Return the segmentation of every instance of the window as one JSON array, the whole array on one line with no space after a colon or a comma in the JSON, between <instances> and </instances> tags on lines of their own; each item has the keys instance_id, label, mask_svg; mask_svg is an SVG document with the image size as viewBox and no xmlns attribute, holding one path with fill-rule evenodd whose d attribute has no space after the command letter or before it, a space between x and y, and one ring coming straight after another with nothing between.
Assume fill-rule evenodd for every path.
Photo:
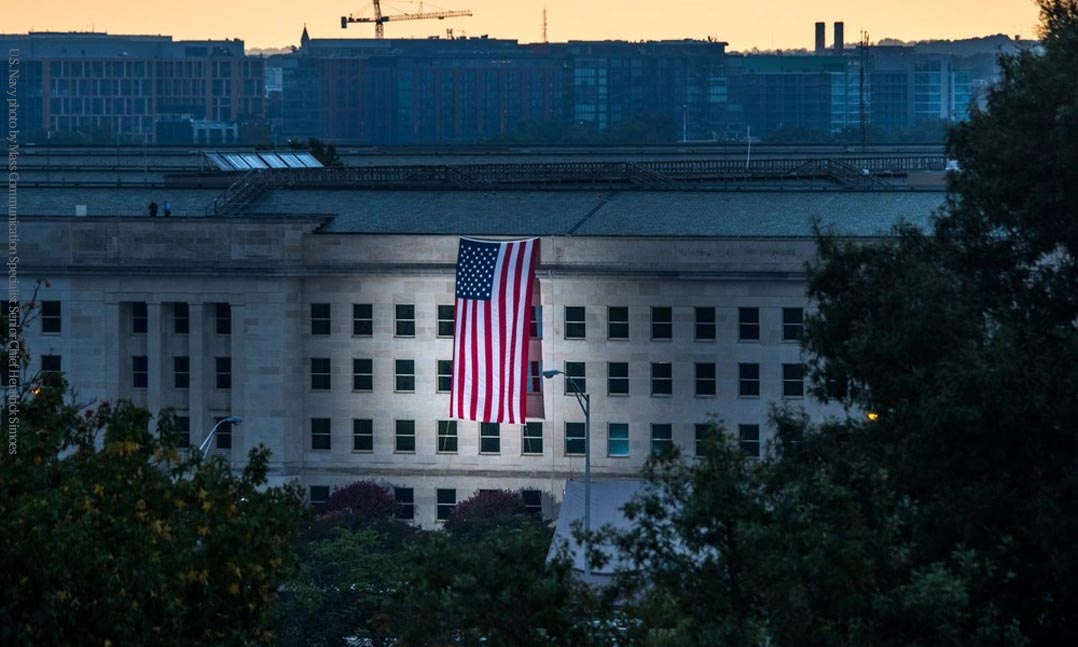
<instances>
[{"instance_id":1,"label":"window","mask_svg":"<svg viewBox=\"0 0 1078 647\"><path fill-rule=\"evenodd\" d=\"M529 379L527 385L527 394L541 394L543 391L543 383L544 379L542 373L541 362L531 361L529 364Z\"/></svg>"},{"instance_id":2,"label":"window","mask_svg":"<svg viewBox=\"0 0 1078 647\"><path fill-rule=\"evenodd\" d=\"M329 497L330 491L329 486L317 486L313 485L309 487L309 501L316 514L322 515L325 511L325 504Z\"/></svg>"},{"instance_id":3,"label":"window","mask_svg":"<svg viewBox=\"0 0 1078 647\"><path fill-rule=\"evenodd\" d=\"M629 395L629 367L628 363L617 363L613 362L608 364L608 395Z\"/></svg>"},{"instance_id":4,"label":"window","mask_svg":"<svg viewBox=\"0 0 1078 647\"><path fill-rule=\"evenodd\" d=\"M185 302L178 302L173 304L173 329L175 334L189 334L190 326L190 318L189 305Z\"/></svg>"},{"instance_id":5,"label":"window","mask_svg":"<svg viewBox=\"0 0 1078 647\"><path fill-rule=\"evenodd\" d=\"M146 334L148 330L148 307L146 302L132 302L132 332L135 334Z\"/></svg>"},{"instance_id":6,"label":"window","mask_svg":"<svg viewBox=\"0 0 1078 647\"><path fill-rule=\"evenodd\" d=\"M132 384L133 388L148 388L148 363L147 356L134 356L132 359Z\"/></svg>"},{"instance_id":7,"label":"window","mask_svg":"<svg viewBox=\"0 0 1078 647\"><path fill-rule=\"evenodd\" d=\"M415 452L415 422L412 420L397 420L395 424L395 452Z\"/></svg>"},{"instance_id":8,"label":"window","mask_svg":"<svg viewBox=\"0 0 1078 647\"><path fill-rule=\"evenodd\" d=\"M799 398L804 396L804 378L805 368L803 364L783 364L782 369L783 397L790 398Z\"/></svg>"},{"instance_id":9,"label":"window","mask_svg":"<svg viewBox=\"0 0 1078 647\"><path fill-rule=\"evenodd\" d=\"M716 338L716 312L714 307L695 307L695 341L714 341Z\"/></svg>"},{"instance_id":10,"label":"window","mask_svg":"<svg viewBox=\"0 0 1078 647\"><path fill-rule=\"evenodd\" d=\"M448 392L452 390L452 360L437 360L437 392Z\"/></svg>"},{"instance_id":11,"label":"window","mask_svg":"<svg viewBox=\"0 0 1078 647\"><path fill-rule=\"evenodd\" d=\"M585 369L585 363L581 362L566 362L564 371L566 375L564 382L565 394L570 395L577 393L577 388L581 394L587 392Z\"/></svg>"},{"instance_id":12,"label":"window","mask_svg":"<svg viewBox=\"0 0 1078 647\"><path fill-rule=\"evenodd\" d=\"M710 424L696 424L694 427L695 443L695 455L700 458L706 453L708 444L714 441L717 436L717 428Z\"/></svg>"},{"instance_id":13,"label":"window","mask_svg":"<svg viewBox=\"0 0 1078 647\"><path fill-rule=\"evenodd\" d=\"M44 334L60 334L62 331L61 314L61 301L41 301L41 332Z\"/></svg>"},{"instance_id":14,"label":"window","mask_svg":"<svg viewBox=\"0 0 1078 647\"><path fill-rule=\"evenodd\" d=\"M415 512L414 497L414 490L411 488L394 487L394 495L396 511L395 514L397 519L404 520L413 520Z\"/></svg>"},{"instance_id":15,"label":"window","mask_svg":"<svg viewBox=\"0 0 1078 647\"><path fill-rule=\"evenodd\" d=\"M231 335L231 307L229 303L217 303L215 307L215 326L216 334L221 335Z\"/></svg>"},{"instance_id":16,"label":"window","mask_svg":"<svg viewBox=\"0 0 1078 647\"><path fill-rule=\"evenodd\" d=\"M177 448L186 448L190 446L190 420L189 416L175 416L175 440Z\"/></svg>"},{"instance_id":17,"label":"window","mask_svg":"<svg viewBox=\"0 0 1078 647\"><path fill-rule=\"evenodd\" d=\"M215 435L215 443L216 449L223 450L231 450L233 437L232 434L232 422L221 422L228 416L218 416L214 418L214 425L220 424Z\"/></svg>"},{"instance_id":18,"label":"window","mask_svg":"<svg viewBox=\"0 0 1078 647\"><path fill-rule=\"evenodd\" d=\"M370 419L353 419L353 452L373 452L373 421Z\"/></svg>"},{"instance_id":19,"label":"window","mask_svg":"<svg viewBox=\"0 0 1078 647\"><path fill-rule=\"evenodd\" d=\"M353 304L353 335L358 336L372 336L373 330L372 304Z\"/></svg>"},{"instance_id":20,"label":"window","mask_svg":"<svg viewBox=\"0 0 1078 647\"><path fill-rule=\"evenodd\" d=\"M527 422L522 428L522 453L528 455L541 455L543 452L543 426L541 422Z\"/></svg>"},{"instance_id":21,"label":"window","mask_svg":"<svg viewBox=\"0 0 1078 647\"><path fill-rule=\"evenodd\" d=\"M575 422L565 422L565 456L584 455L586 450L585 427L585 423Z\"/></svg>"},{"instance_id":22,"label":"window","mask_svg":"<svg viewBox=\"0 0 1078 647\"><path fill-rule=\"evenodd\" d=\"M353 358L353 391L364 391L368 392L373 390L373 360L368 358Z\"/></svg>"},{"instance_id":23,"label":"window","mask_svg":"<svg viewBox=\"0 0 1078 647\"><path fill-rule=\"evenodd\" d=\"M444 521L449 519L455 507L456 499L456 489L443 489L439 488L436 492L437 510L437 520Z\"/></svg>"},{"instance_id":24,"label":"window","mask_svg":"<svg viewBox=\"0 0 1078 647\"><path fill-rule=\"evenodd\" d=\"M329 418L312 418L310 422L311 440L311 449L315 451L329 451L331 448L331 422Z\"/></svg>"},{"instance_id":25,"label":"window","mask_svg":"<svg viewBox=\"0 0 1078 647\"><path fill-rule=\"evenodd\" d=\"M536 305L532 305L530 309L531 314L530 327L530 337L533 339L542 339L542 306Z\"/></svg>"},{"instance_id":26,"label":"window","mask_svg":"<svg viewBox=\"0 0 1078 647\"><path fill-rule=\"evenodd\" d=\"M668 363L651 363L651 395L655 396L672 395L672 364Z\"/></svg>"},{"instance_id":27,"label":"window","mask_svg":"<svg viewBox=\"0 0 1078 647\"><path fill-rule=\"evenodd\" d=\"M584 339L586 335L585 306L565 306L565 339Z\"/></svg>"},{"instance_id":28,"label":"window","mask_svg":"<svg viewBox=\"0 0 1078 647\"><path fill-rule=\"evenodd\" d=\"M313 303L310 305L311 331L311 335L331 335L331 304L327 303Z\"/></svg>"},{"instance_id":29,"label":"window","mask_svg":"<svg viewBox=\"0 0 1078 647\"><path fill-rule=\"evenodd\" d=\"M760 327L759 308L755 307L740 307L738 310L738 337L739 341L759 341L760 337Z\"/></svg>"},{"instance_id":30,"label":"window","mask_svg":"<svg viewBox=\"0 0 1078 647\"><path fill-rule=\"evenodd\" d=\"M399 392L415 392L415 360L398 360L395 360L395 390Z\"/></svg>"},{"instance_id":31,"label":"window","mask_svg":"<svg viewBox=\"0 0 1078 647\"><path fill-rule=\"evenodd\" d=\"M437 453L457 453L458 449L457 420L439 420L437 423Z\"/></svg>"},{"instance_id":32,"label":"window","mask_svg":"<svg viewBox=\"0 0 1078 647\"><path fill-rule=\"evenodd\" d=\"M500 425L497 423L480 423L480 453L490 453L495 454L500 452Z\"/></svg>"},{"instance_id":33,"label":"window","mask_svg":"<svg viewBox=\"0 0 1078 647\"><path fill-rule=\"evenodd\" d=\"M310 363L311 390L331 390L331 362L330 358L311 358Z\"/></svg>"},{"instance_id":34,"label":"window","mask_svg":"<svg viewBox=\"0 0 1078 647\"><path fill-rule=\"evenodd\" d=\"M653 307L651 311L651 335L653 340L668 340L672 339L672 308L668 307Z\"/></svg>"},{"instance_id":35,"label":"window","mask_svg":"<svg viewBox=\"0 0 1078 647\"><path fill-rule=\"evenodd\" d=\"M442 337L454 337L454 325L455 305L439 305L437 308L437 336Z\"/></svg>"},{"instance_id":36,"label":"window","mask_svg":"<svg viewBox=\"0 0 1078 647\"><path fill-rule=\"evenodd\" d=\"M629 337L629 319L627 307L608 307L608 339L615 340L627 340Z\"/></svg>"},{"instance_id":37,"label":"window","mask_svg":"<svg viewBox=\"0 0 1078 647\"><path fill-rule=\"evenodd\" d=\"M738 364L738 393L739 397L758 397L760 393L759 364L753 363Z\"/></svg>"},{"instance_id":38,"label":"window","mask_svg":"<svg viewBox=\"0 0 1078 647\"><path fill-rule=\"evenodd\" d=\"M190 358L187 356L176 356L174 359L174 388L179 389L188 389L190 384Z\"/></svg>"},{"instance_id":39,"label":"window","mask_svg":"<svg viewBox=\"0 0 1078 647\"><path fill-rule=\"evenodd\" d=\"M672 447L672 426L669 424L651 424L651 449L652 453L658 455L670 451Z\"/></svg>"},{"instance_id":40,"label":"window","mask_svg":"<svg viewBox=\"0 0 1078 647\"><path fill-rule=\"evenodd\" d=\"M215 384L217 389L231 389L231 357L215 357Z\"/></svg>"},{"instance_id":41,"label":"window","mask_svg":"<svg viewBox=\"0 0 1078 647\"><path fill-rule=\"evenodd\" d=\"M415 337L415 305L395 305L395 335L399 337Z\"/></svg>"},{"instance_id":42,"label":"window","mask_svg":"<svg viewBox=\"0 0 1078 647\"><path fill-rule=\"evenodd\" d=\"M538 518L542 518L542 491L536 490L525 489L521 491L521 497L524 503L525 513Z\"/></svg>"},{"instance_id":43,"label":"window","mask_svg":"<svg viewBox=\"0 0 1078 647\"><path fill-rule=\"evenodd\" d=\"M629 443L629 428L627 423L610 423L608 426L608 456L613 457L628 457L630 452Z\"/></svg>"},{"instance_id":44,"label":"window","mask_svg":"<svg viewBox=\"0 0 1078 647\"><path fill-rule=\"evenodd\" d=\"M716 365L713 363L695 363L695 396L712 396L716 395Z\"/></svg>"},{"instance_id":45,"label":"window","mask_svg":"<svg viewBox=\"0 0 1078 647\"><path fill-rule=\"evenodd\" d=\"M62 356L58 355L43 355L41 358L41 372L43 376L48 375L56 375L61 373L62 360Z\"/></svg>"},{"instance_id":46,"label":"window","mask_svg":"<svg viewBox=\"0 0 1078 647\"><path fill-rule=\"evenodd\" d=\"M804 312L802 308L782 308L783 323L782 330L782 337L783 341L800 341L802 337Z\"/></svg>"},{"instance_id":47,"label":"window","mask_svg":"<svg viewBox=\"0 0 1078 647\"><path fill-rule=\"evenodd\" d=\"M759 425L753 424L742 424L738 426L738 433L739 445L746 456L753 458L759 458L760 450Z\"/></svg>"}]
</instances>

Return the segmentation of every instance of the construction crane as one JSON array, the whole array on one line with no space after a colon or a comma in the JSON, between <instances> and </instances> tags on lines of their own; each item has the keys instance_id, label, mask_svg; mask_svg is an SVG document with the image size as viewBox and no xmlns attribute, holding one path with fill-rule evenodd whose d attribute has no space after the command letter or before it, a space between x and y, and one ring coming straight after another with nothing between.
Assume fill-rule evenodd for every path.
<instances>
[{"instance_id":1,"label":"construction crane","mask_svg":"<svg viewBox=\"0 0 1078 647\"><path fill-rule=\"evenodd\" d=\"M447 18L473 16L472 12L468 10L456 10L431 12L405 13L394 15L383 15L381 8L381 0L372 0L374 12L374 17L341 16L341 28L345 29L349 23L374 23L376 39L384 39L384 23L392 21L394 22L412 20L435 19L441 20Z\"/></svg>"}]
</instances>

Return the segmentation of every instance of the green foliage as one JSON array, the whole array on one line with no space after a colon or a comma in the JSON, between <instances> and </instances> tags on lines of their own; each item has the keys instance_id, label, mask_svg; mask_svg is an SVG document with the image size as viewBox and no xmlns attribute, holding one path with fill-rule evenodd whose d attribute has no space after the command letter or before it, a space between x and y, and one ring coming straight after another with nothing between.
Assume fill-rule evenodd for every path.
<instances>
[{"instance_id":1,"label":"green foliage","mask_svg":"<svg viewBox=\"0 0 1078 647\"><path fill-rule=\"evenodd\" d=\"M341 512L350 516L358 523L367 523L382 519L387 519L393 515L396 508L393 493L385 486L369 481L357 481L340 488L336 488L328 498L324 508L326 512Z\"/></svg>"},{"instance_id":2,"label":"green foliage","mask_svg":"<svg viewBox=\"0 0 1078 647\"><path fill-rule=\"evenodd\" d=\"M337 153L336 145L332 143L326 144L322 140L315 138L309 138L306 142L298 141L289 141L290 148L297 150L307 150L314 157L326 167L343 167L344 163Z\"/></svg>"},{"instance_id":3,"label":"green foliage","mask_svg":"<svg viewBox=\"0 0 1078 647\"><path fill-rule=\"evenodd\" d=\"M167 414L160 417L156 435L148 430L149 414L127 403L82 409L68 401L62 381L53 380L22 401L16 454L5 456L0 479L0 512L4 529L0 537L0 609L10 621L0 626L0 643L28 645L246 645L270 642L272 635L268 615L277 596L277 588L293 567L289 549L302 510L296 490L265 487L268 451L253 449L246 470L236 477L222 460L181 459L173 443L175 420Z\"/></svg>"},{"instance_id":4,"label":"green foliage","mask_svg":"<svg viewBox=\"0 0 1078 647\"><path fill-rule=\"evenodd\" d=\"M516 522L528 524L535 521L525 517L526 511L521 493L502 490L479 491L470 498L457 503L445 525L445 531L459 535L480 534L488 530L491 526L509 524Z\"/></svg>"}]
</instances>

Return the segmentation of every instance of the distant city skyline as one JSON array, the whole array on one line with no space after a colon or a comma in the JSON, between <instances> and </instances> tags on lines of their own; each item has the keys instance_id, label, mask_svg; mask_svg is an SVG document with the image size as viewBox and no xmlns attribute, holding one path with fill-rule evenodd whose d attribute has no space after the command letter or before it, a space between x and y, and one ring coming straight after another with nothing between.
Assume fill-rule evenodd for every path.
<instances>
[{"instance_id":1,"label":"distant city skyline","mask_svg":"<svg viewBox=\"0 0 1078 647\"><path fill-rule=\"evenodd\" d=\"M533 42L541 41L542 10L546 7L548 40L555 42L570 40L650 40L711 37L728 42L731 50L813 48L813 22L828 22L827 41L831 45L832 22L844 21L847 44L858 42L860 31L866 30L874 42L886 37L906 40L957 39L998 34L1035 38L1039 12L1034 0L952 0L946 3L926 0L864 3L847 0L821 0L810 3L792 0L756 0L750 3L713 0L683 0L675 4L660 1L576 0L439 0L435 3L382 0L384 14L423 11L469 9L474 17L392 23L386 24L386 38L418 38L444 36L448 28L459 34ZM79 4L58 0L9 5L2 30L7 33L34 31L96 31L114 34L164 34L179 39L243 39L247 48L273 48L297 45L304 24L312 38L374 38L374 25L352 25L345 31L338 26L341 14L372 15L370 0L355 0L306 3L236 0L227 3L193 0L184 3L154 4L131 0L107 0Z\"/></svg>"}]
</instances>

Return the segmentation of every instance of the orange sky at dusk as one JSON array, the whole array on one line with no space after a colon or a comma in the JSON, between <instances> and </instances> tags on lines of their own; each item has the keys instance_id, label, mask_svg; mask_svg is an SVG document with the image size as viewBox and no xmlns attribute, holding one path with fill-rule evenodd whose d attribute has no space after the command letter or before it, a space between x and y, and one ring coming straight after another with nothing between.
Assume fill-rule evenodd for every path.
<instances>
[{"instance_id":1,"label":"orange sky at dusk","mask_svg":"<svg viewBox=\"0 0 1078 647\"><path fill-rule=\"evenodd\" d=\"M470 9L474 17L386 24L386 37L422 37L445 34L447 27L471 36L484 34L528 42L540 41L541 10L547 8L549 41L578 39L623 39L630 40L715 37L729 42L732 50L812 47L814 21L827 21L827 41L831 43L831 22L845 21L847 42L855 42L861 29L867 30L873 42L881 38L914 40L969 37L1002 33L1034 38L1039 13L1033 0L818 0L813 2L790 0L439 0L435 3L383 0L384 13L441 9ZM209 38L244 38L248 47L280 47L297 44L304 22L313 38L373 37L373 25L353 25L343 32L338 24L341 14L371 15L370 0L319 0L315 2L238 0L183 0L179 2L156 2L144 0L98 0L91 2L37 0L8 4L0 32L93 30L119 34L143 33L171 35L178 39Z\"/></svg>"}]
</instances>

